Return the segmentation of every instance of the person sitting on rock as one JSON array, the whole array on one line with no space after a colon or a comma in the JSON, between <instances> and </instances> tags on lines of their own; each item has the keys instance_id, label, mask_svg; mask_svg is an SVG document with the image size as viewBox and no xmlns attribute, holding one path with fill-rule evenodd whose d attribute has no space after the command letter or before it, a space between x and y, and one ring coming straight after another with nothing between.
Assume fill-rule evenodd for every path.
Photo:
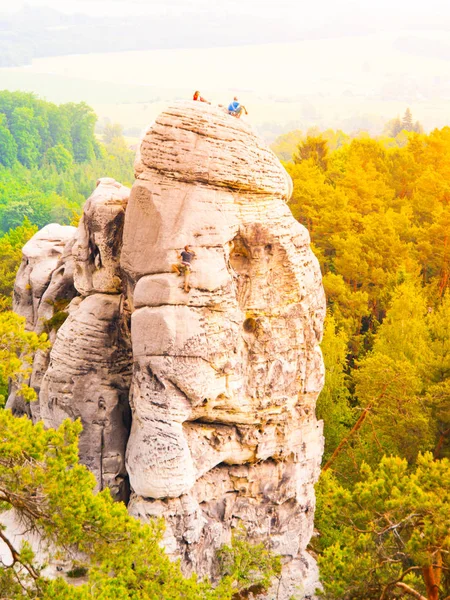
<instances>
[{"instance_id":1,"label":"person sitting on rock","mask_svg":"<svg viewBox=\"0 0 450 600\"><path fill-rule=\"evenodd\" d=\"M188 245L186 245L183 250L180 254L181 262L177 264L172 265L172 270L180 276L184 273L185 278L184 285L184 290L187 294L190 290L189 283L189 278L191 270L191 260L195 257L195 253L192 251Z\"/></svg>"},{"instance_id":2,"label":"person sitting on rock","mask_svg":"<svg viewBox=\"0 0 450 600\"><path fill-rule=\"evenodd\" d=\"M211 104L210 102L205 99L201 96L199 91L195 91L193 96L193 100L196 101L205 102L203 103Z\"/></svg>"},{"instance_id":3,"label":"person sitting on rock","mask_svg":"<svg viewBox=\"0 0 450 600\"><path fill-rule=\"evenodd\" d=\"M229 104L228 109L228 113L233 116L237 118L241 117L243 110L247 116L248 115L248 111L244 105L240 104L237 97L234 97L234 100Z\"/></svg>"}]
</instances>

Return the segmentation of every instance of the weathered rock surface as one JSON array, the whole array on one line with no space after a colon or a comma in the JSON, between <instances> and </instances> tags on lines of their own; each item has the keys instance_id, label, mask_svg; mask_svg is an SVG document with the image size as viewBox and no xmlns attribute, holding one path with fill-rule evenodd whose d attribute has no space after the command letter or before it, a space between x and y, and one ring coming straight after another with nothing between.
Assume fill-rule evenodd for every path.
<instances>
[{"instance_id":1,"label":"weathered rock surface","mask_svg":"<svg viewBox=\"0 0 450 600\"><path fill-rule=\"evenodd\" d=\"M129 495L128 478L125 467L125 453L130 427L130 412L128 398L131 374L131 350L129 328L129 312L120 291L119 263L125 210L130 190L109 177L98 180L96 189L86 203L73 243L72 254L75 263L74 284L81 297L75 298L69 308L69 316L59 330L50 355L50 361L42 381L39 397L40 416L46 425L56 427L67 417L81 419L83 429L80 439L80 456L82 461L96 476L99 489L108 486L116 499L127 500Z\"/></svg>"},{"instance_id":2,"label":"weathered rock surface","mask_svg":"<svg viewBox=\"0 0 450 600\"><path fill-rule=\"evenodd\" d=\"M283 557L283 575L275 593L279 600L312 596L318 578L315 563L305 550L312 533L315 503L313 486L318 476L323 444L321 423L315 419L315 403L323 383L323 364L320 349L325 304L318 262L310 250L308 232L295 221L285 203L292 191L292 182L275 156L244 123L211 106L187 101L166 109L145 135L136 162L136 180L131 192L113 180L103 178L88 201L75 237L65 246L75 263L74 282L78 294L68 307L69 316L56 335L48 364L37 361L40 416L48 426L56 426L66 417L81 418L84 427L80 447L81 460L95 472L100 488L108 484L119 499L127 497L127 477L131 488L129 511L141 519L162 515L166 520L165 546L170 555L181 557L185 571L217 576L216 550L230 539L233 528L243 523L252 541L265 541ZM179 252L189 243L194 252L189 293L184 292L182 279L171 270ZM35 328L43 296L37 283L29 297L18 291L17 306ZM37 272L55 273L43 264Z\"/></svg>"},{"instance_id":3,"label":"weathered rock surface","mask_svg":"<svg viewBox=\"0 0 450 600\"><path fill-rule=\"evenodd\" d=\"M22 249L23 259L15 280L13 302L13 310L26 319L26 329L40 334L46 330L48 322L58 310L58 304L61 300L67 304L76 294L73 279L73 270L72 247L76 231L74 227L50 224L35 234ZM19 416L25 414L38 420L39 416L39 404L25 402L18 391L19 385L12 383L6 406ZM26 383L34 388L38 395L42 378L48 366L49 351L37 351L33 361L33 369L30 379ZM54 340L54 335L50 332L50 338Z\"/></svg>"},{"instance_id":4,"label":"weathered rock surface","mask_svg":"<svg viewBox=\"0 0 450 600\"><path fill-rule=\"evenodd\" d=\"M123 309L123 300L120 295L94 294L73 306L68 318L58 332L50 357L50 363L42 381L39 401L41 418L47 426L58 427L65 418L81 419L83 430L80 437L80 458L96 476L100 489L109 486L114 496L120 499L128 499L128 486L124 458L130 423L128 396L130 380L130 349L126 315Z\"/></svg>"},{"instance_id":5,"label":"weathered rock surface","mask_svg":"<svg viewBox=\"0 0 450 600\"><path fill-rule=\"evenodd\" d=\"M71 249L76 231L74 227L55 224L49 224L34 235L23 248L23 260L15 280L13 310L26 318L26 326L28 330L40 333L44 331L45 321L53 317L53 304L58 299L71 299L76 293L73 283L73 262Z\"/></svg>"},{"instance_id":6,"label":"weathered rock surface","mask_svg":"<svg viewBox=\"0 0 450 600\"><path fill-rule=\"evenodd\" d=\"M119 269L120 250L122 243L122 234L125 211L130 189L110 178L100 178L97 183L97 187L84 206L84 211L79 225L75 243L72 251L75 262L75 286L81 295L85 296L95 293L121 293L121 281Z\"/></svg>"},{"instance_id":7,"label":"weathered rock surface","mask_svg":"<svg viewBox=\"0 0 450 600\"><path fill-rule=\"evenodd\" d=\"M268 540L274 550L286 557L282 598L296 597L299 571L305 579L309 559L303 554L312 533L314 509L314 483L318 477L322 448L322 430L315 418L315 401L323 383L323 366L319 345L325 308L319 265L310 250L308 232L295 221L285 203L291 192L291 181L273 153L262 144L247 125L211 107L198 107L188 103L168 109L159 117L142 142L138 168L126 213L121 264L127 279L128 299L133 309L131 330L134 362L131 399L132 427L127 450L127 468L133 493L130 505L131 513L143 518L161 514L167 519L166 548L175 555L182 556L187 571L193 569L201 575L215 573L215 550L230 539L231 528L243 522L252 540ZM196 254L190 279L192 290L186 295L171 267L184 245L189 244Z\"/></svg>"},{"instance_id":8,"label":"weathered rock surface","mask_svg":"<svg viewBox=\"0 0 450 600\"><path fill-rule=\"evenodd\" d=\"M125 467L125 450L130 428L130 412L128 398L131 374L131 350L129 328L129 312L120 291L119 262L125 209L130 190L109 177L98 180L96 189L86 203L78 228L49 225L35 235L24 247L24 258L16 280L14 310L27 318L27 327L41 333L53 315L55 306L62 299L72 301L66 309L68 316L58 331L50 330L50 337L53 342L52 351L36 354L30 383L39 394L39 402L27 406L13 389L7 404L17 413L30 411L34 420L42 419L47 426L56 427L66 418L81 419L83 430L80 439L80 458L96 476L99 488L110 487L115 498L127 500L129 495L128 478Z\"/></svg>"}]
</instances>

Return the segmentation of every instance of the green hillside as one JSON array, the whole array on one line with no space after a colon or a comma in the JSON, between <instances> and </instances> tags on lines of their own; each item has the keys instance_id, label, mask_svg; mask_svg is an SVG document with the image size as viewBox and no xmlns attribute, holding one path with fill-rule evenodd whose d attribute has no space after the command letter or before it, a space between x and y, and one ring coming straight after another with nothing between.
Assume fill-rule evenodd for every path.
<instances>
[{"instance_id":1,"label":"green hillside","mask_svg":"<svg viewBox=\"0 0 450 600\"><path fill-rule=\"evenodd\" d=\"M24 217L40 228L52 221L67 225L79 214L81 207L94 188L98 177L112 176L129 186L134 178L132 167L134 157L120 134L112 139L106 145L99 142L93 132L97 118L92 109L84 103L57 105L41 100L31 93L1 91L0 96L0 234L22 224Z\"/></svg>"}]
</instances>

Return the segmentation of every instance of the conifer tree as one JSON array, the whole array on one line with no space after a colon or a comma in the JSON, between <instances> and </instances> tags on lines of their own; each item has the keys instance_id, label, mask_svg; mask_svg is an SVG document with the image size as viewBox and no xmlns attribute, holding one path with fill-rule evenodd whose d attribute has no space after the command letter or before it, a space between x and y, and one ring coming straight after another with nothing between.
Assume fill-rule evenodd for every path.
<instances>
[{"instance_id":1,"label":"conifer tree","mask_svg":"<svg viewBox=\"0 0 450 600\"><path fill-rule=\"evenodd\" d=\"M332 474L326 473L319 484L316 522L321 534L319 541L322 547L319 563L325 600L393 600L401 596L423 600L444 600L450 596L450 463L446 459L435 461L430 452L419 456L416 466L411 472L406 461L395 457L384 457L376 468L372 469L363 464L361 470L361 481L351 489L340 484Z\"/></svg>"},{"instance_id":2,"label":"conifer tree","mask_svg":"<svg viewBox=\"0 0 450 600\"><path fill-rule=\"evenodd\" d=\"M396 137L402 130L402 123L399 117L395 117L397 118L392 119L385 124L384 131L386 134L392 137Z\"/></svg>"},{"instance_id":3,"label":"conifer tree","mask_svg":"<svg viewBox=\"0 0 450 600\"><path fill-rule=\"evenodd\" d=\"M214 588L208 580L199 580L195 574L186 579L182 574L179 562L170 561L162 546L163 523L159 520L144 524L129 515L123 503L114 502L108 489L94 494L95 478L86 468L78 463L78 436L81 430L81 422L64 421L58 430L44 428L42 422L34 425L26 417L17 418L4 409L0 414L0 513L12 509L25 530L39 536L48 555L61 554L67 559L81 560L87 581L75 587L62 578L50 580L45 575L43 557L39 558L27 541L19 545L0 524L0 538L9 549L10 557L0 568L0 596L14 599L65 600L225 600L249 597L252 590L265 591L273 577L280 574L281 561L261 544L252 546L240 535L235 538L230 547L222 549L222 578Z\"/></svg>"},{"instance_id":4,"label":"conifer tree","mask_svg":"<svg viewBox=\"0 0 450 600\"><path fill-rule=\"evenodd\" d=\"M328 148L327 141L323 139L320 135L315 136L307 136L306 140L301 142L300 143L297 148L297 154L294 154L293 159L295 164L297 164L310 159L320 168L324 171L327 171L328 161Z\"/></svg>"},{"instance_id":5,"label":"conifer tree","mask_svg":"<svg viewBox=\"0 0 450 600\"><path fill-rule=\"evenodd\" d=\"M407 108L403 117L402 122L402 129L409 132L414 131L414 127L412 115L411 110Z\"/></svg>"}]
</instances>

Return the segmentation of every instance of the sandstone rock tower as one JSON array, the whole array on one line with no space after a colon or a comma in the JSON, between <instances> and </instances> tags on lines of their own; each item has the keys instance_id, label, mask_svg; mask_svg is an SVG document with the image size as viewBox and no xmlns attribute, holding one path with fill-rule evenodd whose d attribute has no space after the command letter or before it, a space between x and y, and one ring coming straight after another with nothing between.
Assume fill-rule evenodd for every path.
<instances>
[{"instance_id":1,"label":"sandstone rock tower","mask_svg":"<svg viewBox=\"0 0 450 600\"><path fill-rule=\"evenodd\" d=\"M322 430L315 417L315 403L323 383L323 365L319 346L325 309L319 266L309 247L309 234L292 216L287 206L292 183L278 160L245 123L203 103L184 102L166 109L145 135L136 164L136 180L128 200L128 190L112 180L103 180L87 203L76 237L69 242L74 263L76 297L69 306L69 316L57 334L45 372L38 382L40 415L48 425L56 425L66 416L82 418L84 429L80 452L83 461L95 472L100 486L109 485L118 498L125 498L130 485L129 511L137 517L165 516L167 524L165 540L167 552L181 557L185 570L215 577L217 548L230 540L231 530L242 522L253 540L266 540L284 560L283 578L277 584L277 599L302 598L312 594L316 580L314 563L305 551L313 528L314 490L322 453ZM182 281L170 268L186 243L195 251L189 294L183 291ZM19 281L15 306L26 305Z\"/></svg>"}]
</instances>

